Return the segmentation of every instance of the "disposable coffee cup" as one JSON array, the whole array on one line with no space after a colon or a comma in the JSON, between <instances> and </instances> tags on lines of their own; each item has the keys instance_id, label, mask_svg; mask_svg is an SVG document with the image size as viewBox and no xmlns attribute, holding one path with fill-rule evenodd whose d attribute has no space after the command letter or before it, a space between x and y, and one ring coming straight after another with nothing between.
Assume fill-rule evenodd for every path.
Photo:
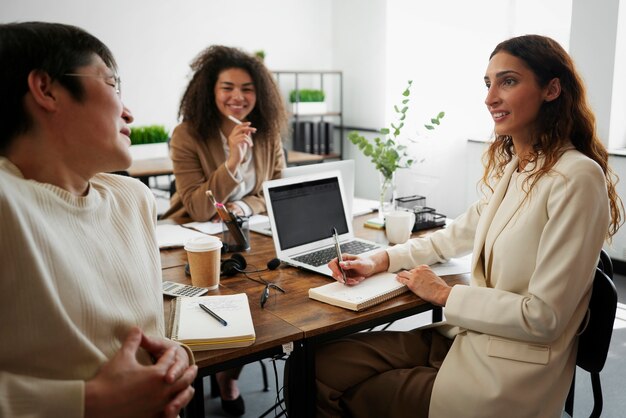
<instances>
[{"instance_id":1,"label":"disposable coffee cup","mask_svg":"<svg viewBox=\"0 0 626 418\"><path fill-rule=\"evenodd\" d=\"M388 241L393 244L400 244L406 242L410 237L415 221L415 215L413 212L405 211L395 211L385 214L385 231Z\"/></svg>"},{"instance_id":2,"label":"disposable coffee cup","mask_svg":"<svg viewBox=\"0 0 626 418\"><path fill-rule=\"evenodd\" d=\"M184 249L186 250L190 269L191 281L193 286L208 288L210 290L216 289L219 285L220 271L220 258L222 243L220 239L214 236L207 235L192 238L186 242Z\"/></svg>"}]
</instances>

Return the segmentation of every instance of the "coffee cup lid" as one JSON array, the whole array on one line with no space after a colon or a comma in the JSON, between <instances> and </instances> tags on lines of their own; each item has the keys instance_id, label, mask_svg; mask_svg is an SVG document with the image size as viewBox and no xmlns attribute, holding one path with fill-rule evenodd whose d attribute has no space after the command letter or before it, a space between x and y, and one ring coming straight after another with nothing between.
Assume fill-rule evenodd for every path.
<instances>
[{"instance_id":1,"label":"coffee cup lid","mask_svg":"<svg viewBox=\"0 0 626 418\"><path fill-rule=\"evenodd\" d=\"M221 248L223 244L219 238L211 235L204 236L200 236L189 239L185 244L184 249L191 252L201 252L208 251Z\"/></svg>"}]
</instances>

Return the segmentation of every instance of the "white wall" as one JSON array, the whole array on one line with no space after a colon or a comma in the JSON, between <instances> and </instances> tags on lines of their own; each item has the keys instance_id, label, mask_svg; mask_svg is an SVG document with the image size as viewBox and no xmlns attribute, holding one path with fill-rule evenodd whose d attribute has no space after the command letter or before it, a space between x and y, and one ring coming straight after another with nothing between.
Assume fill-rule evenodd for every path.
<instances>
[{"instance_id":1,"label":"white wall","mask_svg":"<svg viewBox=\"0 0 626 418\"><path fill-rule=\"evenodd\" d=\"M0 22L40 20L74 24L87 30L99 38L111 48L117 60L123 84L123 100L135 115L135 125L159 123L171 129L176 125L179 101L188 80L190 61L203 49L212 44L220 44L239 47L251 52L260 49L266 51L266 63L270 69L330 69L332 52L331 0L266 0L262 1L188 0L178 2L161 0L110 0L102 2L79 0L21 0L17 1L1 0Z\"/></svg>"},{"instance_id":2,"label":"white wall","mask_svg":"<svg viewBox=\"0 0 626 418\"><path fill-rule=\"evenodd\" d=\"M346 121L352 121L359 126L378 129L393 119L393 105L397 104L408 79L413 80L410 108L403 133L403 137L420 140L414 151L426 162L398 173L398 195L418 194L426 196L428 205L451 217L461 214L476 195L470 193L477 181L475 177L480 161L468 161L467 138L485 140L491 136L493 124L483 104L485 92L483 78L489 55L497 43L509 37L529 33L538 33L553 37L567 48L570 28L571 0L557 0L550 2L539 0L484 0L473 2L454 0L443 2L419 2L408 0L379 0L372 11L367 12L355 1L344 7L352 9L352 16L348 20L346 12L335 7L335 18L341 28L335 28L335 56L352 58L355 48L362 52L364 44L372 47L357 56L367 58L343 67L347 81L356 90L348 92L359 97L356 106L345 106ZM376 199L378 178L376 172L354 147L348 146L347 155L356 157L358 174L355 187L357 195ZM429 134L422 125L441 109L447 113L440 128ZM372 111L384 112L385 120L381 121ZM351 116L354 110L368 117ZM378 78L357 77L362 73ZM385 63L386 69L380 69L380 62ZM385 39L385 45L380 45L380 39ZM353 74L353 69L359 69L359 74ZM458 187L467 184L471 187Z\"/></svg>"},{"instance_id":3,"label":"white wall","mask_svg":"<svg viewBox=\"0 0 626 418\"><path fill-rule=\"evenodd\" d=\"M613 73L613 85L609 134L609 144L611 148L626 148L626 77L623 76L626 74L626 2L621 2L617 15L617 30L615 48L615 65Z\"/></svg>"},{"instance_id":4,"label":"white wall","mask_svg":"<svg viewBox=\"0 0 626 418\"><path fill-rule=\"evenodd\" d=\"M586 0L574 0L572 11L572 29L570 39L570 52L586 84L589 100L596 117L598 135L605 145L609 146L609 136L615 60L617 25L619 0L604 0L599 8L597 3ZM623 73L617 77L622 78Z\"/></svg>"}]
</instances>

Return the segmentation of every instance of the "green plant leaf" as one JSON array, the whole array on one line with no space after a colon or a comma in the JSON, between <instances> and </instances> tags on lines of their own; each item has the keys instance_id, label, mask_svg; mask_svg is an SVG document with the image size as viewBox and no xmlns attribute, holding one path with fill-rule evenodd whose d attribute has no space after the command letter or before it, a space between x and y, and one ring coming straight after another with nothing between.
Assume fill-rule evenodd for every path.
<instances>
[{"instance_id":1,"label":"green plant leaf","mask_svg":"<svg viewBox=\"0 0 626 418\"><path fill-rule=\"evenodd\" d=\"M445 112L441 111L437 116L438 119L440 119L444 117L445 116Z\"/></svg>"},{"instance_id":2,"label":"green plant leaf","mask_svg":"<svg viewBox=\"0 0 626 418\"><path fill-rule=\"evenodd\" d=\"M435 128L431 125L424 125L425 128L429 130L434 130Z\"/></svg>"}]
</instances>

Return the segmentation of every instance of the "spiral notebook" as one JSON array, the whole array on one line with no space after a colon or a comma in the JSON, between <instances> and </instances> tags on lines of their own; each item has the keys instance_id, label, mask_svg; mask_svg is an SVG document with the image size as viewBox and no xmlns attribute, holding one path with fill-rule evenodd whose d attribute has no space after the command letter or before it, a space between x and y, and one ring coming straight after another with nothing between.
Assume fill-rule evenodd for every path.
<instances>
[{"instance_id":1,"label":"spiral notebook","mask_svg":"<svg viewBox=\"0 0 626 418\"><path fill-rule=\"evenodd\" d=\"M365 280L359 284L354 286L347 286L341 283L337 282L332 283L318 287L309 289L309 298L340 307L355 311L359 311L383 302L401 294L409 290L406 286L399 283L396 279L396 274L390 273L380 273Z\"/></svg>"},{"instance_id":2,"label":"spiral notebook","mask_svg":"<svg viewBox=\"0 0 626 418\"><path fill-rule=\"evenodd\" d=\"M246 293L239 294L190 297L179 297L172 300L170 323L170 333L171 339L186 344L193 351L198 351L249 346L255 342L255 332L248 300ZM200 302L221 318L226 321L227 325L221 323L201 308Z\"/></svg>"}]
</instances>

